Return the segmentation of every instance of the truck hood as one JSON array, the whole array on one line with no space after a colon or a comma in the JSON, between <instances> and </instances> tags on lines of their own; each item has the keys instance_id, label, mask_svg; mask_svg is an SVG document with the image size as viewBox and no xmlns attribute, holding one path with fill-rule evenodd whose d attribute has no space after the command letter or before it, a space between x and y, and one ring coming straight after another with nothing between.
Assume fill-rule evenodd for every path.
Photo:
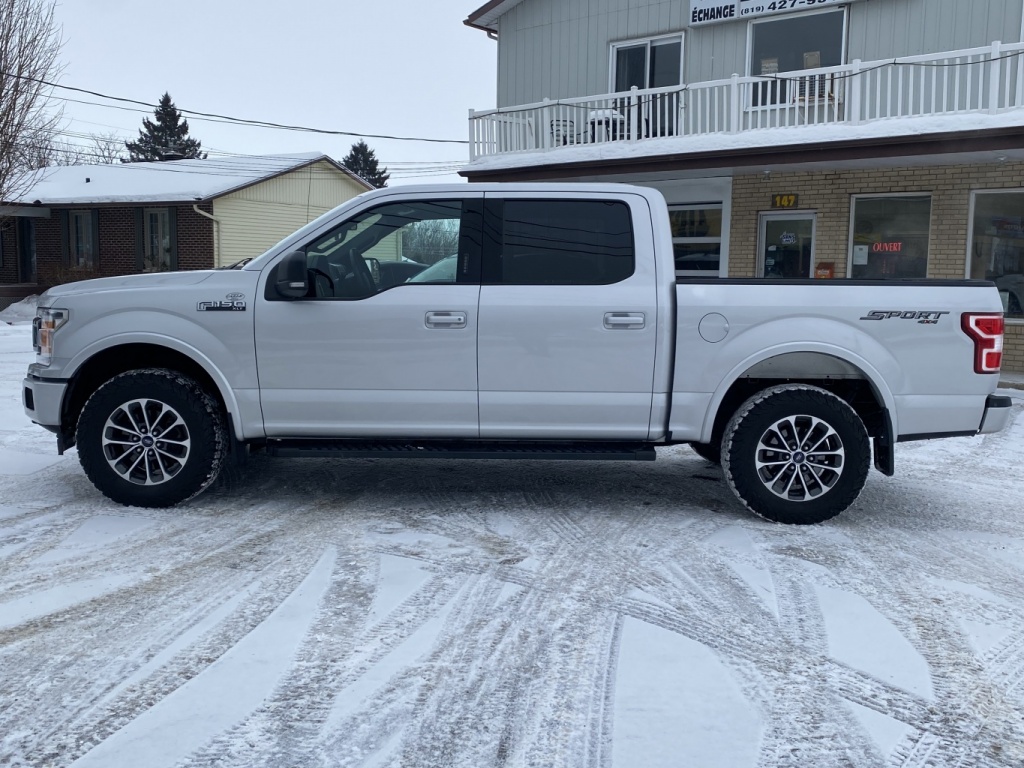
<instances>
[{"instance_id":1,"label":"truck hood","mask_svg":"<svg viewBox=\"0 0 1024 768\"><path fill-rule=\"evenodd\" d=\"M197 271L169 272L100 278L67 283L49 288L39 299L38 306L46 306L63 297L86 293L92 293L122 290L137 290L196 285L208 279L216 272L212 270L195 270Z\"/></svg>"}]
</instances>

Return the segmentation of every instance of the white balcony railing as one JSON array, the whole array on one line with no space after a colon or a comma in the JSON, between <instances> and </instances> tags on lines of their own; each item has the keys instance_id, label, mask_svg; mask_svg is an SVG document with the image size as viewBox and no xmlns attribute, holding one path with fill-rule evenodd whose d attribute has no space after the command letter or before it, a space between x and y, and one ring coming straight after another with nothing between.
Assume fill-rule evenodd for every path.
<instances>
[{"instance_id":1,"label":"white balcony railing","mask_svg":"<svg viewBox=\"0 0 1024 768\"><path fill-rule=\"evenodd\" d=\"M1002 44L996 41L992 46L870 62L855 61L847 65L762 76L734 76L730 79L553 101L470 113L470 160L503 153L559 149L563 147L637 141L677 136L696 136L811 125L857 124L888 119L973 113L996 113L1024 106L1024 43Z\"/></svg>"}]
</instances>

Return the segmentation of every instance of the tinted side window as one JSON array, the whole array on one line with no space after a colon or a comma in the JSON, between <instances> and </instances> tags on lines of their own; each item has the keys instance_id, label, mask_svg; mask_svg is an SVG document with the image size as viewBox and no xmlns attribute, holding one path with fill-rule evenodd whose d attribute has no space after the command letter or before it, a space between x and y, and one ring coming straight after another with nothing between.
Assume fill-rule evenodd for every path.
<instances>
[{"instance_id":1,"label":"tinted side window","mask_svg":"<svg viewBox=\"0 0 1024 768\"><path fill-rule=\"evenodd\" d=\"M497 281L504 284L597 285L619 282L633 274L635 266L634 242L629 206L620 201L528 200L506 200L504 204L503 227Z\"/></svg>"}]
</instances>

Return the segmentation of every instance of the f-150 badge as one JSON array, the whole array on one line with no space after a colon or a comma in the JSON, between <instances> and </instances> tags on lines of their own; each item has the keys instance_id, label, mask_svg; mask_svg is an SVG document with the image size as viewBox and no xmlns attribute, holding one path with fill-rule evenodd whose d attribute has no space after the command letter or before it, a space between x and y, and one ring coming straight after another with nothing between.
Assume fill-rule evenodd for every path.
<instances>
[{"instance_id":1,"label":"f-150 badge","mask_svg":"<svg viewBox=\"0 0 1024 768\"><path fill-rule=\"evenodd\" d=\"M949 311L914 311L890 310L888 311L870 311L867 315L860 318L862 320L884 320L896 318L907 320L914 320L921 324L937 324L941 316L950 314Z\"/></svg>"},{"instance_id":2,"label":"f-150 badge","mask_svg":"<svg viewBox=\"0 0 1024 768\"><path fill-rule=\"evenodd\" d=\"M247 307L244 294L238 293L228 293L224 300L216 301L201 301L197 303L197 311L246 311Z\"/></svg>"}]
</instances>

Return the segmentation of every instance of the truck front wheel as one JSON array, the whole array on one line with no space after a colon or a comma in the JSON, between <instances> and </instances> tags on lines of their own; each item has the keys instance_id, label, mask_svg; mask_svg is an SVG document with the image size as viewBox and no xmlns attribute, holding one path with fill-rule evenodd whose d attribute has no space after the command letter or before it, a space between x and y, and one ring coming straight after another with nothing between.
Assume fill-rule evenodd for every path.
<instances>
[{"instance_id":1,"label":"truck front wheel","mask_svg":"<svg viewBox=\"0 0 1024 768\"><path fill-rule=\"evenodd\" d=\"M85 404L77 424L77 442L80 461L88 477L105 496L120 504L147 507L168 507L189 499L208 487L217 477L228 449L228 437L219 405L195 380L175 371L155 368L129 371L116 376L97 389Z\"/></svg>"},{"instance_id":2,"label":"truck front wheel","mask_svg":"<svg viewBox=\"0 0 1024 768\"><path fill-rule=\"evenodd\" d=\"M870 446L867 432L859 416L845 401L824 389L804 384L790 384L772 387L756 394L740 406L726 427L722 445L722 465L727 482L740 500L755 514L776 522L792 524L813 524L835 517L854 502L865 484L870 462Z\"/></svg>"}]
</instances>

